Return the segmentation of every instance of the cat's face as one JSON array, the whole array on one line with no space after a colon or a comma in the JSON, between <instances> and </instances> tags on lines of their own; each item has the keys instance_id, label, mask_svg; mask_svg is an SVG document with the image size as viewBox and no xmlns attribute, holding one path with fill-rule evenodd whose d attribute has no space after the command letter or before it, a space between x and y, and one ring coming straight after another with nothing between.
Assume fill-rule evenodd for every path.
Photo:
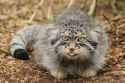
<instances>
[{"instance_id":1,"label":"cat's face","mask_svg":"<svg viewBox=\"0 0 125 83\"><path fill-rule=\"evenodd\" d=\"M90 45L87 40L87 34L83 32L77 31L73 30L75 31L71 30L73 31L65 31L62 33L61 34L61 38L60 43L57 48L56 50L58 54L59 52L59 56L60 55L69 59L86 59L90 57L90 52L91 54L90 50L91 52L90 48L91 49L88 45L87 47L87 44Z\"/></svg>"}]
</instances>

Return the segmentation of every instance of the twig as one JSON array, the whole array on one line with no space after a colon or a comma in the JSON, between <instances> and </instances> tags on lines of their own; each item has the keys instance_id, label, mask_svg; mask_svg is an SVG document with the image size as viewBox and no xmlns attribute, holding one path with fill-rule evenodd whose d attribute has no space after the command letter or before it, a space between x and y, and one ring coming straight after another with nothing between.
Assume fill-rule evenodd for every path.
<instances>
[{"instance_id":1,"label":"twig","mask_svg":"<svg viewBox=\"0 0 125 83\"><path fill-rule=\"evenodd\" d=\"M53 20L53 17L52 8L54 0L50 0L50 4L49 5L47 14L47 18L49 21Z\"/></svg>"},{"instance_id":2,"label":"twig","mask_svg":"<svg viewBox=\"0 0 125 83\"><path fill-rule=\"evenodd\" d=\"M81 4L81 8L84 9L87 3L87 0L83 0L83 3Z\"/></svg>"},{"instance_id":3,"label":"twig","mask_svg":"<svg viewBox=\"0 0 125 83\"><path fill-rule=\"evenodd\" d=\"M31 23L35 17L38 11L38 9L44 2L44 0L41 0L40 3L39 2L37 6L36 4L35 10L32 15L28 22Z\"/></svg>"},{"instance_id":4,"label":"twig","mask_svg":"<svg viewBox=\"0 0 125 83\"><path fill-rule=\"evenodd\" d=\"M70 8L75 2L75 0L70 0L69 4L68 4L67 8Z\"/></svg>"},{"instance_id":5,"label":"twig","mask_svg":"<svg viewBox=\"0 0 125 83\"><path fill-rule=\"evenodd\" d=\"M3 53L4 53L8 54L9 52L5 49L0 48L0 52Z\"/></svg>"},{"instance_id":6,"label":"twig","mask_svg":"<svg viewBox=\"0 0 125 83\"><path fill-rule=\"evenodd\" d=\"M115 4L117 3L116 0L111 0L110 4L111 3L112 10L113 8L113 13L116 14L118 13L118 11Z\"/></svg>"},{"instance_id":7,"label":"twig","mask_svg":"<svg viewBox=\"0 0 125 83\"><path fill-rule=\"evenodd\" d=\"M98 1L94 0L93 1L88 12L88 15L93 15L95 11L96 6L96 2Z\"/></svg>"},{"instance_id":8,"label":"twig","mask_svg":"<svg viewBox=\"0 0 125 83\"><path fill-rule=\"evenodd\" d=\"M114 27L108 17L107 17L103 14L104 19L106 20L111 27L112 29Z\"/></svg>"}]
</instances>

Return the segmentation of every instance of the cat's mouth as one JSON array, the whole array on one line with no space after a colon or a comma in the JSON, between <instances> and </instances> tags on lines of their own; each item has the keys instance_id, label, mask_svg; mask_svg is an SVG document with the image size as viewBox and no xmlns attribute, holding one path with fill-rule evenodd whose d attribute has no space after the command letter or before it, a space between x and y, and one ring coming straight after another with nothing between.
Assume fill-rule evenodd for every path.
<instances>
[{"instance_id":1,"label":"cat's mouth","mask_svg":"<svg viewBox=\"0 0 125 83\"><path fill-rule=\"evenodd\" d=\"M78 56L76 55L78 54L71 53L67 54L72 57Z\"/></svg>"},{"instance_id":2,"label":"cat's mouth","mask_svg":"<svg viewBox=\"0 0 125 83\"><path fill-rule=\"evenodd\" d=\"M67 56L69 59L77 59L78 58L78 54L70 53L68 53Z\"/></svg>"}]
</instances>

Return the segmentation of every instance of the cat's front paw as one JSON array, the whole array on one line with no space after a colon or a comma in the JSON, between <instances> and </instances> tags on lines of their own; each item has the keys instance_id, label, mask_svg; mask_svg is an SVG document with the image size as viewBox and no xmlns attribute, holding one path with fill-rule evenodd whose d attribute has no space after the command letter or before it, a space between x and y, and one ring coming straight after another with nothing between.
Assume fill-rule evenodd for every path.
<instances>
[{"instance_id":1,"label":"cat's front paw","mask_svg":"<svg viewBox=\"0 0 125 83\"><path fill-rule=\"evenodd\" d=\"M91 77L96 75L97 73L97 71L93 69L87 69L83 71L80 71L79 75L80 73L80 76L85 77Z\"/></svg>"},{"instance_id":2,"label":"cat's front paw","mask_svg":"<svg viewBox=\"0 0 125 83\"><path fill-rule=\"evenodd\" d=\"M50 71L51 75L58 79L62 79L66 78L66 74L63 69L59 68L60 69L57 69Z\"/></svg>"}]
</instances>

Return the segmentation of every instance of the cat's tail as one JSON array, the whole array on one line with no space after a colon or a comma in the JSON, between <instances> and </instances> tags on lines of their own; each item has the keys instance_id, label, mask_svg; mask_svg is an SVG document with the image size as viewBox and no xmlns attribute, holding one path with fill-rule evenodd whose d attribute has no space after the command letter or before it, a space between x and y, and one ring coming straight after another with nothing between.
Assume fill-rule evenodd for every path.
<instances>
[{"instance_id":1,"label":"cat's tail","mask_svg":"<svg viewBox=\"0 0 125 83\"><path fill-rule=\"evenodd\" d=\"M33 37L34 27L36 26L33 25L31 26L27 26L22 29L23 30L18 31L12 39L10 43L9 50L10 54L14 57L16 58L25 60L29 58L26 48L28 48L25 46L27 46L29 42L31 42L34 38Z\"/></svg>"}]
</instances>

